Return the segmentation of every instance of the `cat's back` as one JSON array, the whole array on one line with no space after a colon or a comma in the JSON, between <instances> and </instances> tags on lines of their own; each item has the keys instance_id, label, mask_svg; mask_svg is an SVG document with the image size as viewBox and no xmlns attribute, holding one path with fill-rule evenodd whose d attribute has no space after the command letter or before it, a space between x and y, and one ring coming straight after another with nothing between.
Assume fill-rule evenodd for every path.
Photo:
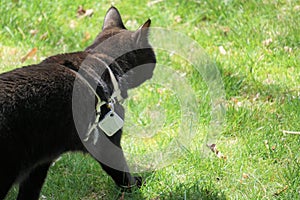
<instances>
[{"instance_id":1,"label":"cat's back","mask_svg":"<svg viewBox=\"0 0 300 200\"><path fill-rule=\"evenodd\" d=\"M51 115L51 112L57 112L71 100L71 96L73 84L75 77L73 72L60 65L55 63L39 63L41 64L28 66L7 72L0 75L0 141L2 136L16 129L21 130L28 127L28 122L36 122L38 124L41 117L45 118L47 115Z\"/></svg>"}]
</instances>

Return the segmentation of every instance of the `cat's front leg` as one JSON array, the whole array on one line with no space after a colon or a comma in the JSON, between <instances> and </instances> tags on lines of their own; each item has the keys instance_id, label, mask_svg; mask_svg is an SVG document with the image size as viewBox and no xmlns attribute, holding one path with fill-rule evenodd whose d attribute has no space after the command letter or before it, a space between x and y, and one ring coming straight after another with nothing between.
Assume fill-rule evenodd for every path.
<instances>
[{"instance_id":1,"label":"cat's front leg","mask_svg":"<svg viewBox=\"0 0 300 200\"><path fill-rule=\"evenodd\" d=\"M20 183L18 196L17 199L18 200L38 200L42 186L47 175L48 170L52 162L50 162L38 166L32 170L26 179L21 183Z\"/></svg>"},{"instance_id":2,"label":"cat's front leg","mask_svg":"<svg viewBox=\"0 0 300 200\"><path fill-rule=\"evenodd\" d=\"M104 170L109 174L117 185L123 188L130 188L134 186L136 186L141 187L142 183L142 178L140 177L134 177L130 174L128 165L127 164L123 151L120 144L121 138L122 130L119 130L117 133L110 137L106 136L104 133L100 134L98 142L99 142L100 150L98 153L102 154L98 156L97 155L99 162Z\"/></svg>"},{"instance_id":3,"label":"cat's front leg","mask_svg":"<svg viewBox=\"0 0 300 200\"><path fill-rule=\"evenodd\" d=\"M123 189L129 189L136 186L136 187L140 188L142 185L142 178L133 176L128 172L126 172L126 170L123 171L115 169L104 164L100 162L99 162L104 170L111 176L116 184Z\"/></svg>"}]
</instances>

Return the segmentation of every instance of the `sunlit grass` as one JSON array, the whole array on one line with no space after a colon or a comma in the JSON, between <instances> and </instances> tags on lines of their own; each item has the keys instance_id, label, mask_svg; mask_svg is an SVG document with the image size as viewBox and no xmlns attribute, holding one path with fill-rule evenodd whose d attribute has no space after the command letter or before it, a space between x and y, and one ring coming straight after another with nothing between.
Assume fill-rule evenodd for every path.
<instances>
[{"instance_id":1,"label":"sunlit grass","mask_svg":"<svg viewBox=\"0 0 300 200\"><path fill-rule=\"evenodd\" d=\"M284 134L282 130L300 131L300 25L300 1L294 1L137 1L114 1L114 5L120 10L124 21L130 29L135 29L150 17L152 21L152 26L169 28L184 33L198 42L210 56L220 70L226 91L226 125L218 139L217 148L227 159L220 159L212 153L204 156L202 151L203 139L209 119L210 107L206 86L201 77L191 66L182 59L169 55L165 52L157 51L160 64L169 67L185 77L196 95L199 109L199 129L191 143L191 147L173 164L156 171L141 174L146 180L147 184L131 194L124 194L125 199L300 199L300 135ZM101 28L105 11L111 6L111 1L15 1L3 0L0 7L0 72L8 71L17 67L38 62L50 55L81 50L91 43ZM48 199L119 199L122 195L111 179L106 175L92 158L79 154L67 154L51 168L41 194ZM166 133L169 137L178 134L181 112L179 99L159 84L150 84L138 89L127 103L132 115L130 120L138 125L137 130L147 127L155 130L159 126L165 126L164 132L137 144L130 136L138 133L132 131L124 135L124 141L130 141L122 146L139 155L149 150L167 146L170 140L163 137ZM93 8L94 12L93 17L76 18L76 10L80 4L87 9ZM37 53L21 64L21 59L34 48L38 48ZM151 117L155 109L167 111L162 115ZM14 199L17 192L14 187L6 199ZM165 120L164 125L159 121L160 117Z\"/></svg>"}]
</instances>

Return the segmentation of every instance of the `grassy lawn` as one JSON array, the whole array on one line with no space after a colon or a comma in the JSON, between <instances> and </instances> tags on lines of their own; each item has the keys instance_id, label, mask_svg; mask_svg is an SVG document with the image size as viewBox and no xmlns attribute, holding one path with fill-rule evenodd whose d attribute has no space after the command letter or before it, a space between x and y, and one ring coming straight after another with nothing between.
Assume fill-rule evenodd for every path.
<instances>
[{"instance_id":1,"label":"grassy lawn","mask_svg":"<svg viewBox=\"0 0 300 200\"><path fill-rule=\"evenodd\" d=\"M183 33L199 43L215 63L221 74L226 94L226 123L223 130L218 136L217 148L226 158L219 158L214 154L203 155L201 150L204 142L200 139L205 131L199 129L189 148L181 157L170 165L155 171L140 174L146 179L146 185L130 194L121 192L90 156L79 154L67 154L52 166L42 191L42 199L147 199L152 200L171 199L300 199L300 134L291 134L285 131L300 132L300 1L282 1L278 0L250 1L213 0L207 1L162 1L156 0L100 1L41 1L0 0L0 73L19 67L39 62L48 56L60 53L78 51L89 45L100 30L106 10L113 4L118 8L127 27L132 31L149 18L151 18L153 26L166 28ZM191 66L162 52L157 52L158 60L162 64L171 64L173 69L185 74L200 103L202 98L200 79ZM93 9L93 16L77 18L76 13L80 4L86 9ZM153 101L158 97L154 94L146 96L145 106ZM6 199L15 199L18 188L13 188ZM177 110L176 98L174 103L167 106L168 111ZM209 107L203 107L202 113L209 113ZM203 125L199 123L199 127L206 127L207 123L204 119ZM32 54L27 59L23 58L31 50ZM140 144L133 144L139 149L144 149Z\"/></svg>"}]
</instances>

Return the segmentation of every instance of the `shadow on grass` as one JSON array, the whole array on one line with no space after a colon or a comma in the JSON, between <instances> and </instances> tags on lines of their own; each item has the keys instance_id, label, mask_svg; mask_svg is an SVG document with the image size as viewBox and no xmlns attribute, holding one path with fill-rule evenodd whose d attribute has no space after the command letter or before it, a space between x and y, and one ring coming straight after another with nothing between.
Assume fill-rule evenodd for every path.
<instances>
[{"instance_id":1,"label":"shadow on grass","mask_svg":"<svg viewBox=\"0 0 300 200\"><path fill-rule=\"evenodd\" d=\"M114 199L135 200L149 199L154 200L187 200L185 199L192 200L226 200L226 197L224 193L215 189L202 187L198 185L195 185L190 188L186 188L186 189L180 187L176 188L172 191L168 192L163 192L156 196L148 198L150 197L146 194L143 194L137 190L132 193L129 193L121 194L116 198Z\"/></svg>"},{"instance_id":2,"label":"shadow on grass","mask_svg":"<svg viewBox=\"0 0 300 200\"><path fill-rule=\"evenodd\" d=\"M196 190L195 190L192 188L188 189L183 192L171 192L168 194L164 194L160 195L157 199L174 200L186 200L184 199L193 200L226 200L226 197L224 193L217 190L211 189L212 190L202 187L195 186L199 188Z\"/></svg>"},{"instance_id":3,"label":"shadow on grass","mask_svg":"<svg viewBox=\"0 0 300 200\"><path fill-rule=\"evenodd\" d=\"M216 187L212 181L204 181L199 180L194 182L186 183L178 183L174 182L174 184L168 184L166 185L156 184L160 182L155 176L155 172L145 172L140 174L146 181L145 185L140 189L134 188L130 193L128 192L122 193L116 186L114 190L110 190L110 193L119 194L114 196L107 199L124 200L141 200L145 199L152 200L225 200L227 199L224 192L219 190L217 186ZM151 179L155 182L151 183L151 181L147 184L147 180L151 180ZM155 177L153 180L153 176Z\"/></svg>"}]
</instances>

